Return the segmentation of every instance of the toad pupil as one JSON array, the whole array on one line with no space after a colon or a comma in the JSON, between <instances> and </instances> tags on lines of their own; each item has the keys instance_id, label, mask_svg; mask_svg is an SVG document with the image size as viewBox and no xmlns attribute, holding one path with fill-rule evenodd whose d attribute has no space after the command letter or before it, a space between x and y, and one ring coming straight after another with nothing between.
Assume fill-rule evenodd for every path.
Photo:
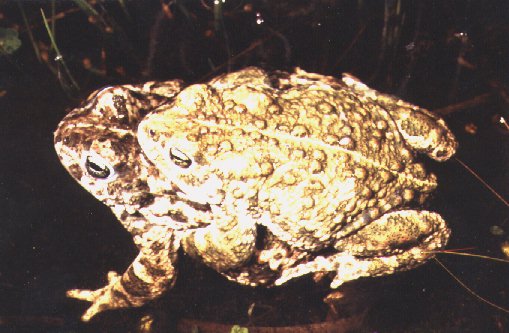
<instances>
[{"instance_id":1,"label":"toad pupil","mask_svg":"<svg viewBox=\"0 0 509 333\"><path fill-rule=\"evenodd\" d=\"M111 173L109 168L105 165L100 165L91 160L91 156L87 156L85 163L86 168L89 173L90 174L94 177L103 179L107 178L110 174Z\"/></svg>"},{"instance_id":2,"label":"toad pupil","mask_svg":"<svg viewBox=\"0 0 509 333\"><path fill-rule=\"evenodd\" d=\"M177 148L172 147L171 149L170 147L169 153L171 160L178 166L182 168L188 168L192 163L191 159L184 153Z\"/></svg>"}]
</instances>

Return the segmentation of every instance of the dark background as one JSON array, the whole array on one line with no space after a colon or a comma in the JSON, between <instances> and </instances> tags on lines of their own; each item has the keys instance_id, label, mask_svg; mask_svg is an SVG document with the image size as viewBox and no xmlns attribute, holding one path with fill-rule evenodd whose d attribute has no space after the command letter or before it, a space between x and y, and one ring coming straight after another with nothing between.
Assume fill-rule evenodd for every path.
<instances>
[{"instance_id":1,"label":"dark background","mask_svg":"<svg viewBox=\"0 0 509 333\"><path fill-rule=\"evenodd\" d=\"M310 72L339 76L343 72L350 72L375 88L441 113L461 143L457 156L505 198L509 197L509 131L497 121L509 113L509 1L228 1L214 12L213 0L195 1L127 1L107 1L93 3L94 13L70 1L58 2L54 9L50 1L28 2L0 1L0 27L18 30L21 47L0 53L0 332L143 332L140 322L150 322L151 330L171 332L182 318L243 325L284 326L323 322L332 317L329 309L321 301L328 288L305 278L271 290L238 286L184 257L176 288L162 298L142 308L103 313L86 326L78 320L88 305L65 297L65 291L72 288L97 288L104 285L108 270L123 271L137 254L129 235L116 221L110 211L72 180L60 164L53 149L52 132L62 117L95 89L107 85L179 78L191 83L203 81L221 73L254 64L267 69L291 69L297 65ZM355 332L509 332L509 315L474 297L433 260L419 269L382 278L363 279L348 285L336 318L356 318ZM505 259L502 248L509 245L509 208L455 160L440 164L427 161L428 168L439 176L439 188L425 208L440 212L454 231L448 248ZM502 307L509 308L509 264L450 254L440 254L436 257L472 290ZM61 60L57 62L41 17L40 8L55 25L55 39L66 66L79 87L75 87ZM0 34L0 45L5 45L5 35Z\"/></svg>"}]
</instances>

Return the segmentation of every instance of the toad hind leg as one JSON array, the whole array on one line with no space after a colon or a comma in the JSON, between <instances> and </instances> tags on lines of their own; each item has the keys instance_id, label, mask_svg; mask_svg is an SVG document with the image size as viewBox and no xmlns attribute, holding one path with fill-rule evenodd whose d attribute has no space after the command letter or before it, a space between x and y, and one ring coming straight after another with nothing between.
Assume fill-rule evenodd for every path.
<instances>
[{"instance_id":1,"label":"toad hind leg","mask_svg":"<svg viewBox=\"0 0 509 333\"><path fill-rule=\"evenodd\" d=\"M93 303L82 316L82 321L88 321L98 313L111 309L142 306L149 301L155 299L172 286L175 281L176 273L175 263L179 243L168 230L151 230L141 238L136 241L141 250L135 260L121 276L114 272L108 272L108 284L104 287L96 290L74 289L68 291L66 296ZM168 229L155 227L151 229ZM164 237L151 238L156 235Z\"/></svg>"},{"instance_id":2,"label":"toad hind leg","mask_svg":"<svg viewBox=\"0 0 509 333\"><path fill-rule=\"evenodd\" d=\"M444 121L429 111L398 99L393 96L383 94L370 88L353 76L346 74L342 77L344 83L356 90L361 98L374 99L381 107L387 111L395 122L399 131L406 143L410 145L416 151L427 154L431 158L438 161L444 161L448 159L455 153L457 146L457 142L453 134L447 127Z\"/></svg>"},{"instance_id":3,"label":"toad hind leg","mask_svg":"<svg viewBox=\"0 0 509 333\"><path fill-rule=\"evenodd\" d=\"M282 275L275 283L279 285L293 278L309 273L335 271L336 275L331 284L331 288L336 288L345 282L368 276L379 276L393 273L397 271L407 270L417 266L434 256L434 251L445 246L450 234L450 230L446 226L444 221L440 215L429 211L404 210L386 214L352 235L338 241L336 247L341 252L327 256L318 256L313 261L285 270Z\"/></svg>"}]
</instances>

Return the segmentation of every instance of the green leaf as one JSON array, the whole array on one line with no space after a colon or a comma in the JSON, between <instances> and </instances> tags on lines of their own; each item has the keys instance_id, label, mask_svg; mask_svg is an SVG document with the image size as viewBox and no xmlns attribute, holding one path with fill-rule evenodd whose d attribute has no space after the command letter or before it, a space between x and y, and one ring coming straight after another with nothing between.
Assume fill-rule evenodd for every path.
<instances>
[{"instance_id":1,"label":"green leaf","mask_svg":"<svg viewBox=\"0 0 509 333\"><path fill-rule=\"evenodd\" d=\"M18 36L18 32L16 30L7 28L0 28L0 53L9 54L11 54L15 52L21 45L21 41Z\"/></svg>"},{"instance_id":2,"label":"green leaf","mask_svg":"<svg viewBox=\"0 0 509 333\"><path fill-rule=\"evenodd\" d=\"M232 326L230 333L249 333L249 332L248 328L239 326L237 325L233 325L235 326Z\"/></svg>"}]
</instances>

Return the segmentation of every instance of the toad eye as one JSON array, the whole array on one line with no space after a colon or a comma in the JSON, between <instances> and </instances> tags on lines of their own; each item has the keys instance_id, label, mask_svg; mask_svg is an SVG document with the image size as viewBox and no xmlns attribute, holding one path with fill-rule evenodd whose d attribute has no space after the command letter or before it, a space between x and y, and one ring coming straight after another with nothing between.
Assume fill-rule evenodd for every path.
<instances>
[{"instance_id":1,"label":"toad eye","mask_svg":"<svg viewBox=\"0 0 509 333\"><path fill-rule=\"evenodd\" d=\"M187 155L177 148L171 147L169 151L169 155L171 160L178 166L182 168L187 168L192 165L192 161Z\"/></svg>"},{"instance_id":2,"label":"toad eye","mask_svg":"<svg viewBox=\"0 0 509 333\"><path fill-rule=\"evenodd\" d=\"M105 179L109 177L112 173L112 168L103 159L96 156L87 156L85 162L85 167L87 171L92 177L101 179Z\"/></svg>"}]
</instances>

